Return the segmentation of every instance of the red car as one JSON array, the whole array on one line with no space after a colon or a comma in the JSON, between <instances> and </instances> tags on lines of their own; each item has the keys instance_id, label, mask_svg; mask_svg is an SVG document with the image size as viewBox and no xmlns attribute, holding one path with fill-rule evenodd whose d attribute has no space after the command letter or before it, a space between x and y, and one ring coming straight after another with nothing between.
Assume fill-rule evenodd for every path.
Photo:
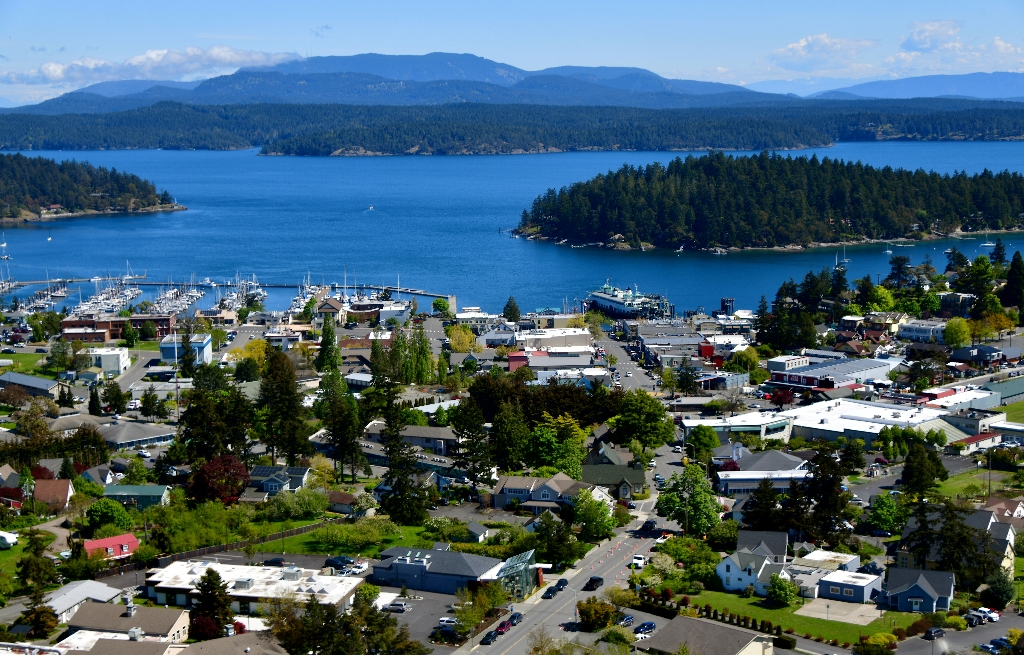
<instances>
[{"instance_id":1,"label":"red car","mask_svg":"<svg viewBox=\"0 0 1024 655\"><path fill-rule=\"evenodd\" d=\"M508 632L513 626L513 625L510 621L506 620L501 622L495 630L500 634L504 634Z\"/></svg>"},{"instance_id":2,"label":"red car","mask_svg":"<svg viewBox=\"0 0 1024 655\"><path fill-rule=\"evenodd\" d=\"M885 458L880 456L875 458L875 463L887 465L889 464L889 461Z\"/></svg>"}]
</instances>

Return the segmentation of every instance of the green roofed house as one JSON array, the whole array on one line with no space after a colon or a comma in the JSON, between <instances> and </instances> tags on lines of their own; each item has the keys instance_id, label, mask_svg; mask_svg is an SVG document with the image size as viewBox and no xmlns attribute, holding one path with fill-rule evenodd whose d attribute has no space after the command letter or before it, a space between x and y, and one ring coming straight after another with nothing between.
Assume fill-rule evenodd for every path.
<instances>
[{"instance_id":1,"label":"green roofed house","mask_svg":"<svg viewBox=\"0 0 1024 655\"><path fill-rule=\"evenodd\" d=\"M108 485L104 491L104 498L112 498L126 506L134 507L141 511L149 507L157 505L167 505L169 501L169 487L164 485Z\"/></svg>"}]
</instances>

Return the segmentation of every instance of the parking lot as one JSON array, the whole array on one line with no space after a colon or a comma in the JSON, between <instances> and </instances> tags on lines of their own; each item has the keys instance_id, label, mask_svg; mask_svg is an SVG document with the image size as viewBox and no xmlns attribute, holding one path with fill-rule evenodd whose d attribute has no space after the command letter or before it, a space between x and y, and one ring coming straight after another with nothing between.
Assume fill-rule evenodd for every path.
<instances>
[{"instance_id":1,"label":"parking lot","mask_svg":"<svg viewBox=\"0 0 1024 655\"><path fill-rule=\"evenodd\" d=\"M408 625L411 638L427 644L437 652L444 653L454 652L455 648L439 644L429 644L429 639L442 616L453 616L449 606L456 601L455 596L422 591L410 591L409 594L415 598L406 601L411 605L411 610L407 612L394 614L400 623ZM381 587L382 594L399 594L402 589L391 587Z\"/></svg>"}]
</instances>

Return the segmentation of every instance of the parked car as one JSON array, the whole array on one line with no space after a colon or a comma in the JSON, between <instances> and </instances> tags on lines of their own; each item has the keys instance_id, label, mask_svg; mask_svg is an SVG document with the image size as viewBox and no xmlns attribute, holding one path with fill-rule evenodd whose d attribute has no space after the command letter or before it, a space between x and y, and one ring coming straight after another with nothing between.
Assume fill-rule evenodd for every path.
<instances>
[{"instance_id":1,"label":"parked car","mask_svg":"<svg viewBox=\"0 0 1024 655\"><path fill-rule=\"evenodd\" d=\"M355 564L355 560L348 556L340 555L338 556L330 557L326 559L323 566L338 569L346 568L349 565Z\"/></svg>"},{"instance_id":2,"label":"parked car","mask_svg":"<svg viewBox=\"0 0 1024 655\"><path fill-rule=\"evenodd\" d=\"M591 591L603 586L604 582L603 578L598 576L592 576L583 587L583 591Z\"/></svg>"},{"instance_id":3,"label":"parked car","mask_svg":"<svg viewBox=\"0 0 1024 655\"><path fill-rule=\"evenodd\" d=\"M147 450L138 450L138 456L144 458L144 459L148 459L152 457L151 453Z\"/></svg>"},{"instance_id":4,"label":"parked car","mask_svg":"<svg viewBox=\"0 0 1024 655\"><path fill-rule=\"evenodd\" d=\"M444 616L439 618L439 622L438 623L439 627L450 626L456 626L459 622L457 618Z\"/></svg>"},{"instance_id":5,"label":"parked car","mask_svg":"<svg viewBox=\"0 0 1024 655\"><path fill-rule=\"evenodd\" d=\"M349 568L349 575L359 575L367 571L368 567L367 563L363 562L358 562Z\"/></svg>"},{"instance_id":6,"label":"parked car","mask_svg":"<svg viewBox=\"0 0 1024 655\"><path fill-rule=\"evenodd\" d=\"M496 631L500 634L504 634L508 632L514 626L511 622L507 620L503 621L497 626Z\"/></svg>"},{"instance_id":7,"label":"parked car","mask_svg":"<svg viewBox=\"0 0 1024 655\"><path fill-rule=\"evenodd\" d=\"M1013 648L1013 644L1012 644L1007 640L1003 638L997 638L990 640L990 644L1000 649L1005 649L1009 650Z\"/></svg>"},{"instance_id":8,"label":"parked car","mask_svg":"<svg viewBox=\"0 0 1024 655\"><path fill-rule=\"evenodd\" d=\"M281 567L288 566L283 557L276 557L264 560L263 565L266 566Z\"/></svg>"},{"instance_id":9,"label":"parked car","mask_svg":"<svg viewBox=\"0 0 1024 655\"><path fill-rule=\"evenodd\" d=\"M632 625L634 621L634 617L631 615L625 615L618 621L618 625L623 627L627 627Z\"/></svg>"},{"instance_id":10,"label":"parked car","mask_svg":"<svg viewBox=\"0 0 1024 655\"><path fill-rule=\"evenodd\" d=\"M552 587L547 588L542 595L542 599L552 599L557 595L558 591L557 587Z\"/></svg>"},{"instance_id":11,"label":"parked car","mask_svg":"<svg viewBox=\"0 0 1024 655\"><path fill-rule=\"evenodd\" d=\"M979 617L975 615L969 613L963 616L967 625L972 628L985 623L985 621Z\"/></svg>"},{"instance_id":12,"label":"parked car","mask_svg":"<svg viewBox=\"0 0 1024 655\"><path fill-rule=\"evenodd\" d=\"M404 613L409 611L413 608L409 603L402 601L395 601L390 603L388 607L388 611L399 613Z\"/></svg>"},{"instance_id":13,"label":"parked car","mask_svg":"<svg viewBox=\"0 0 1024 655\"><path fill-rule=\"evenodd\" d=\"M655 629L657 625L653 622L649 621L645 621L635 628L634 631L635 634L651 634Z\"/></svg>"},{"instance_id":14,"label":"parked car","mask_svg":"<svg viewBox=\"0 0 1024 655\"><path fill-rule=\"evenodd\" d=\"M887 465L889 464L889 460L888 460L884 457L878 456L880 457L876 457L874 461L879 464Z\"/></svg>"},{"instance_id":15,"label":"parked car","mask_svg":"<svg viewBox=\"0 0 1024 655\"><path fill-rule=\"evenodd\" d=\"M674 446L672 450L673 453L681 453L682 451L682 447L680 446Z\"/></svg>"},{"instance_id":16,"label":"parked car","mask_svg":"<svg viewBox=\"0 0 1024 655\"><path fill-rule=\"evenodd\" d=\"M4 347L0 352L0 353L5 354L15 354L16 352L17 351L13 348L8 347Z\"/></svg>"},{"instance_id":17,"label":"parked car","mask_svg":"<svg viewBox=\"0 0 1024 655\"><path fill-rule=\"evenodd\" d=\"M567 579L563 578L557 581L554 586L559 591L566 589L568 585Z\"/></svg>"},{"instance_id":18,"label":"parked car","mask_svg":"<svg viewBox=\"0 0 1024 655\"><path fill-rule=\"evenodd\" d=\"M636 507L637 507L635 502L630 501L628 502L627 503L627 508L630 509L636 509Z\"/></svg>"},{"instance_id":19,"label":"parked car","mask_svg":"<svg viewBox=\"0 0 1024 655\"><path fill-rule=\"evenodd\" d=\"M998 655L1000 651L998 648L990 644L980 644L978 646L979 650L996 655Z\"/></svg>"},{"instance_id":20,"label":"parked car","mask_svg":"<svg viewBox=\"0 0 1024 655\"><path fill-rule=\"evenodd\" d=\"M513 626L517 625L523 620L523 616L520 612L515 612L510 615L508 620Z\"/></svg>"},{"instance_id":21,"label":"parked car","mask_svg":"<svg viewBox=\"0 0 1024 655\"><path fill-rule=\"evenodd\" d=\"M982 625L989 622L988 617L986 614L981 613L976 610L972 610L965 616L969 616L973 618L977 621L978 625Z\"/></svg>"},{"instance_id":22,"label":"parked car","mask_svg":"<svg viewBox=\"0 0 1024 655\"><path fill-rule=\"evenodd\" d=\"M979 607L975 611L985 616L988 621L992 622L996 622L1000 620L1000 614L995 611L985 607Z\"/></svg>"},{"instance_id":23,"label":"parked car","mask_svg":"<svg viewBox=\"0 0 1024 655\"><path fill-rule=\"evenodd\" d=\"M673 535L663 534L663 535L656 539L655 542L658 545L662 544L669 540L672 536Z\"/></svg>"},{"instance_id":24,"label":"parked car","mask_svg":"<svg viewBox=\"0 0 1024 655\"><path fill-rule=\"evenodd\" d=\"M489 645L493 644L495 640L499 637L499 632L492 630L487 633L483 638L480 643L483 645Z\"/></svg>"},{"instance_id":25,"label":"parked car","mask_svg":"<svg viewBox=\"0 0 1024 655\"><path fill-rule=\"evenodd\" d=\"M932 627L933 628L928 628L922 636L923 639L931 641L942 638L946 635L942 628Z\"/></svg>"},{"instance_id":26,"label":"parked car","mask_svg":"<svg viewBox=\"0 0 1024 655\"><path fill-rule=\"evenodd\" d=\"M37 353L47 353L47 352L46 348L39 347L35 349L36 354Z\"/></svg>"},{"instance_id":27,"label":"parked car","mask_svg":"<svg viewBox=\"0 0 1024 655\"><path fill-rule=\"evenodd\" d=\"M873 531L872 535L876 537L887 538L891 537L893 535L888 531L880 529L877 529Z\"/></svg>"}]
</instances>

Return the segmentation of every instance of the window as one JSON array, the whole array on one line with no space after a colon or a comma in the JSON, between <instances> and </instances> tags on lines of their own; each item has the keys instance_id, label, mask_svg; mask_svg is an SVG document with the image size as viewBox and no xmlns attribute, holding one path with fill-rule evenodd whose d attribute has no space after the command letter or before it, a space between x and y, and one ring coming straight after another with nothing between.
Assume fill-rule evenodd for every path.
<instances>
[{"instance_id":1,"label":"window","mask_svg":"<svg viewBox=\"0 0 1024 655\"><path fill-rule=\"evenodd\" d=\"M543 490L541 494L541 498L544 499L548 499L550 498L550 494L548 490Z\"/></svg>"},{"instance_id":2,"label":"window","mask_svg":"<svg viewBox=\"0 0 1024 655\"><path fill-rule=\"evenodd\" d=\"M727 573L731 572L731 566L730 564L726 564L725 570Z\"/></svg>"},{"instance_id":3,"label":"window","mask_svg":"<svg viewBox=\"0 0 1024 655\"><path fill-rule=\"evenodd\" d=\"M840 588L835 586L831 586L830 589L830 593L835 594L839 594L840 592Z\"/></svg>"},{"instance_id":4,"label":"window","mask_svg":"<svg viewBox=\"0 0 1024 655\"><path fill-rule=\"evenodd\" d=\"M129 545L127 544L122 544L121 547L122 553L127 553L129 550Z\"/></svg>"},{"instance_id":5,"label":"window","mask_svg":"<svg viewBox=\"0 0 1024 655\"><path fill-rule=\"evenodd\" d=\"M105 549L107 554L109 555L113 555L114 551L115 550L111 547L109 547Z\"/></svg>"},{"instance_id":6,"label":"window","mask_svg":"<svg viewBox=\"0 0 1024 655\"><path fill-rule=\"evenodd\" d=\"M843 595L846 596L851 596L851 598L854 594L852 589L847 588L843 590Z\"/></svg>"},{"instance_id":7,"label":"window","mask_svg":"<svg viewBox=\"0 0 1024 655\"><path fill-rule=\"evenodd\" d=\"M730 578L731 577L727 576L725 582L726 585L729 585L730 583Z\"/></svg>"}]
</instances>

